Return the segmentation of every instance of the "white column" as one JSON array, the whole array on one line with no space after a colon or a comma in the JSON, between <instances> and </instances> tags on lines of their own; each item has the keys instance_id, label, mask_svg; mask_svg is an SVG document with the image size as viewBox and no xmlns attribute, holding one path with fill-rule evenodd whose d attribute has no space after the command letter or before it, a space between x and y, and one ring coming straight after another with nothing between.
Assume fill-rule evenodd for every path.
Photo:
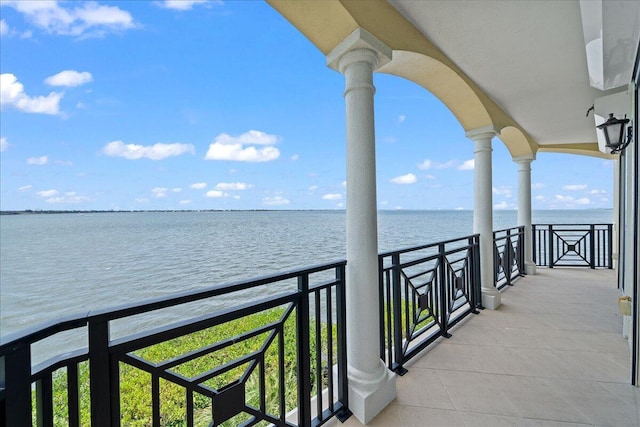
<instances>
[{"instance_id":1,"label":"white column","mask_svg":"<svg viewBox=\"0 0 640 427\"><path fill-rule=\"evenodd\" d=\"M482 303L485 308L492 309L498 308L501 303L501 295L494 285L494 254L493 229L492 174L491 140L497 133L493 126L467 131L466 136L475 142L474 156L474 206L473 231L480 234L480 255L481 273Z\"/></svg>"},{"instance_id":2,"label":"white column","mask_svg":"<svg viewBox=\"0 0 640 427\"><path fill-rule=\"evenodd\" d=\"M515 157L514 160L518 165L518 201L517 222L518 226L524 226L525 235L524 258L525 263L524 268L526 274L536 274L536 266L533 261L532 252L532 219L531 196L531 162L536 159L534 155L525 155L523 156Z\"/></svg>"},{"instance_id":3,"label":"white column","mask_svg":"<svg viewBox=\"0 0 640 427\"><path fill-rule=\"evenodd\" d=\"M338 46L327 58L329 65L343 73L345 78L347 169L347 209L346 213L347 259L346 284L348 375L349 385L349 405L352 412L365 425L396 397L395 374L387 370L379 355L379 329L378 256L375 147L374 98L373 71L384 61L390 59L391 51L366 31L359 29Z\"/></svg>"}]
</instances>

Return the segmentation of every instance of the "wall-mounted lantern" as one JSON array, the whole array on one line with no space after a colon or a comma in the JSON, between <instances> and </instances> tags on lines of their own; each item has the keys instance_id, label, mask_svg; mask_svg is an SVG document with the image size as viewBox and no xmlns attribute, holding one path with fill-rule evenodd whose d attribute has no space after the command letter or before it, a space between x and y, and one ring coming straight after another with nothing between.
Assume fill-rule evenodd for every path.
<instances>
[{"instance_id":1,"label":"wall-mounted lantern","mask_svg":"<svg viewBox=\"0 0 640 427\"><path fill-rule=\"evenodd\" d=\"M597 128L602 130L606 141L606 147L611 149L611 154L615 153L622 152L631 141L632 137L632 128L626 125L631 121L626 116L622 119L616 118L613 113L610 113L607 121L597 126Z\"/></svg>"}]
</instances>

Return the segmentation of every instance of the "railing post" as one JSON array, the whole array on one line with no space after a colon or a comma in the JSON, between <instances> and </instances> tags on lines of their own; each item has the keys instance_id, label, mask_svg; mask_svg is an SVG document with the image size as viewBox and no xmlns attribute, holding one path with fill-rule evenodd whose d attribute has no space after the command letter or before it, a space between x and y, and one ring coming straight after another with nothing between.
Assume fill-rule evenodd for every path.
<instances>
[{"instance_id":1,"label":"railing post","mask_svg":"<svg viewBox=\"0 0 640 427\"><path fill-rule=\"evenodd\" d=\"M613 224L608 224L607 229L607 268L612 270L613 266Z\"/></svg>"},{"instance_id":2,"label":"railing post","mask_svg":"<svg viewBox=\"0 0 640 427\"><path fill-rule=\"evenodd\" d=\"M4 357L0 358L0 380L5 390L5 408L6 420L0 420L2 425L11 426L32 426L31 387L31 362L30 345L27 343L19 343L8 353Z\"/></svg>"},{"instance_id":3,"label":"railing post","mask_svg":"<svg viewBox=\"0 0 640 427\"><path fill-rule=\"evenodd\" d=\"M386 345L386 336L385 323L386 319L385 298L385 280L384 261L384 257L380 256L378 258L379 285L378 283L379 303L378 316L380 320L379 342L380 350L380 359L385 361ZM389 369L391 365L391 361L388 361Z\"/></svg>"},{"instance_id":4,"label":"railing post","mask_svg":"<svg viewBox=\"0 0 640 427\"><path fill-rule=\"evenodd\" d=\"M537 248L537 244L536 225L532 223L532 230L531 235L532 243L531 241L532 247L532 259L534 264L537 265L537 258L536 254ZM525 243L526 245L526 240Z\"/></svg>"},{"instance_id":5,"label":"railing post","mask_svg":"<svg viewBox=\"0 0 640 427\"><path fill-rule=\"evenodd\" d=\"M446 266L445 246L443 242L438 245L439 255L438 259L439 261L439 266L438 266L440 281L439 285L440 307L440 320L442 329L441 333L445 338L449 338L452 336L448 332L448 315L449 317L447 296L448 286L448 278Z\"/></svg>"},{"instance_id":6,"label":"railing post","mask_svg":"<svg viewBox=\"0 0 640 427\"><path fill-rule=\"evenodd\" d=\"M549 251L549 268L553 268L554 264L554 259L553 230L553 225L549 223L548 227L549 241L548 245Z\"/></svg>"},{"instance_id":7,"label":"railing post","mask_svg":"<svg viewBox=\"0 0 640 427\"><path fill-rule=\"evenodd\" d=\"M401 284L400 255L399 252L392 255L392 291L393 331L394 337L393 335L394 356L395 362L393 365L393 370L402 375L407 371L402 367L404 360L402 338L402 330L403 326L402 321L402 307Z\"/></svg>"},{"instance_id":8,"label":"railing post","mask_svg":"<svg viewBox=\"0 0 640 427\"><path fill-rule=\"evenodd\" d=\"M467 257L467 261L469 268L469 279L470 303L473 309L473 313L479 314L478 308L479 308L477 288L477 281L475 251L475 241L473 237L469 237L467 241L470 248Z\"/></svg>"},{"instance_id":9,"label":"railing post","mask_svg":"<svg viewBox=\"0 0 640 427\"><path fill-rule=\"evenodd\" d=\"M474 284L476 299L476 307L481 310L485 308L482 303L482 291L480 265L479 240L479 236L476 235L474 238L473 256L473 263Z\"/></svg>"},{"instance_id":10,"label":"railing post","mask_svg":"<svg viewBox=\"0 0 640 427\"><path fill-rule=\"evenodd\" d=\"M36 381L36 387L37 427L53 427L54 423L53 416L53 394L52 379L50 375L45 375L44 377Z\"/></svg>"},{"instance_id":11,"label":"railing post","mask_svg":"<svg viewBox=\"0 0 640 427\"><path fill-rule=\"evenodd\" d=\"M525 248L527 244L527 238L525 234L525 226L520 226L518 233L518 259L519 259L518 263L519 275L526 275L525 254Z\"/></svg>"},{"instance_id":12,"label":"railing post","mask_svg":"<svg viewBox=\"0 0 640 427\"><path fill-rule=\"evenodd\" d=\"M297 328L298 350L297 357L298 399L298 426L311 426L311 404L310 400L311 392L310 365L310 350L309 311L309 279L308 274L304 274L298 277L299 303L297 310Z\"/></svg>"},{"instance_id":13,"label":"railing post","mask_svg":"<svg viewBox=\"0 0 640 427\"><path fill-rule=\"evenodd\" d=\"M512 286L512 261L513 263L512 255L513 243L511 240L511 229L506 229L506 238L504 248L504 252L505 262L503 263L503 267L507 281L507 286Z\"/></svg>"},{"instance_id":14,"label":"railing post","mask_svg":"<svg viewBox=\"0 0 640 427\"><path fill-rule=\"evenodd\" d=\"M500 260L501 256L500 252L496 238L497 236L495 230L493 233L493 245L494 251L493 255L494 265L494 287L498 288L499 274L501 264ZM506 272L502 271L504 272L506 277Z\"/></svg>"},{"instance_id":15,"label":"railing post","mask_svg":"<svg viewBox=\"0 0 640 427\"><path fill-rule=\"evenodd\" d=\"M338 285L336 289L336 310L337 332L337 347L338 387L338 400L343 403L343 407L337 415L338 419L343 422L352 414L349 409L348 390L347 364L346 315L346 297L345 293L346 279L345 265L341 264L336 270Z\"/></svg>"},{"instance_id":16,"label":"railing post","mask_svg":"<svg viewBox=\"0 0 640 427\"><path fill-rule=\"evenodd\" d=\"M595 269L596 265L595 241L595 225L592 224L590 225L589 236L590 266L591 269Z\"/></svg>"},{"instance_id":17,"label":"railing post","mask_svg":"<svg viewBox=\"0 0 640 427\"><path fill-rule=\"evenodd\" d=\"M108 320L104 318L93 318L88 322L89 344L90 390L91 414L91 423L92 427L109 427L112 425L111 420L111 387L112 381L110 373L109 334Z\"/></svg>"}]
</instances>

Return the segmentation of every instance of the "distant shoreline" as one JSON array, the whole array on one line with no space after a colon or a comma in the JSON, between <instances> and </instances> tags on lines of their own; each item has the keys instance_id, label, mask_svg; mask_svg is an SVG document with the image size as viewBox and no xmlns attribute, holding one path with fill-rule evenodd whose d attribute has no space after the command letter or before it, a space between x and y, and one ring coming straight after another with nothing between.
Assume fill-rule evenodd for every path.
<instances>
[{"instance_id":1,"label":"distant shoreline","mask_svg":"<svg viewBox=\"0 0 640 427\"><path fill-rule=\"evenodd\" d=\"M178 213L189 212L193 213L232 212L344 212L347 210L343 209L246 209L208 209L176 210L167 209L165 210L10 210L0 211L0 215L30 215L53 214L87 214L110 213ZM427 211L442 212L446 211L459 212L472 212L472 209L400 209L396 210L392 209L381 209L380 212L410 212ZM594 208L590 209L534 209L534 211L604 211L613 210L613 208ZM516 212L516 209L502 209L499 211L511 211Z\"/></svg>"},{"instance_id":2,"label":"distant shoreline","mask_svg":"<svg viewBox=\"0 0 640 427\"><path fill-rule=\"evenodd\" d=\"M296 210L290 209L286 210L270 209L205 209L183 210L175 210L168 209L164 210L22 210L18 211L14 210L0 211L0 215L27 215L50 214L85 214L108 213L159 213L208 212L345 212L344 208L340 210L322 209L304 209Z\"/></svg>"}]
</instances>

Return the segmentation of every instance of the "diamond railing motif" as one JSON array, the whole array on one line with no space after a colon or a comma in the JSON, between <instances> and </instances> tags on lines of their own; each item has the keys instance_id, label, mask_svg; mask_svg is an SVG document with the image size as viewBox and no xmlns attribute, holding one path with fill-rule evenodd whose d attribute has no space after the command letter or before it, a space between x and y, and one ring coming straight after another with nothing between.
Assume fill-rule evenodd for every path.
<instances>
[{"instance_id":1,"label":"diamond railing motif","mask_svg":"<svg viewBox=\"0 0 640 427\"><path fill-rule=\"evenodd\" d=\"M389 368L401 374L406 371L402 365L439 337L450 337L449 328L458 322L468 314L476 312L479 305L479 273L477 261L478 249L478 236L469 237L387 253L380 255L380 287L382 320L381 325L381 358L386 361Z\"/></svg>"}]
</instances>

